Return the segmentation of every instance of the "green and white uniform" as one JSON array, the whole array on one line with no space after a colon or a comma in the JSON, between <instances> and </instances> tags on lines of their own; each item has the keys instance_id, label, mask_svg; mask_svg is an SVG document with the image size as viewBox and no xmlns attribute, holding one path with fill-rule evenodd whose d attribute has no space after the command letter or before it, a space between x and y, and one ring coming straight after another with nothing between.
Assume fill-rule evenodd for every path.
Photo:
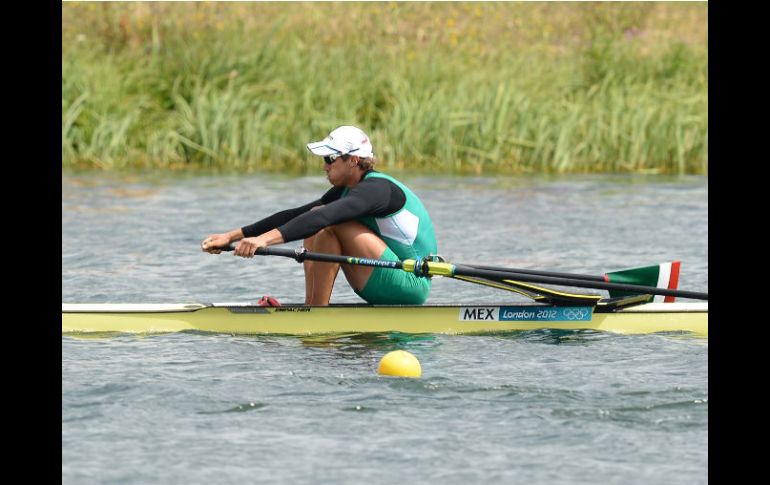
<instances>
[{"instance_id":1,"label":"green and white uniform","mask_svg":"<svg viewBox=\"0 0 770 485\"><path fill-rule=\"evenodd\" d=\"M385 252L380 258L386 260L402 260L435 255L437 251L437 244L433 224L426 209L418 197L406 186L391 176L382 173L370 171L365 175L364 180L377 179L384 179L392 183L404 193L406 200L403 207L390 214L377 216L369 215L357 219L380 237L387 245ZM365 287L357 293L369 303L390 304L423 304L427 298L431 287L431 280L411 273L376 267ZM343 191L342 197L347 196L347 191Z\"/></svg>"}]
</instances>

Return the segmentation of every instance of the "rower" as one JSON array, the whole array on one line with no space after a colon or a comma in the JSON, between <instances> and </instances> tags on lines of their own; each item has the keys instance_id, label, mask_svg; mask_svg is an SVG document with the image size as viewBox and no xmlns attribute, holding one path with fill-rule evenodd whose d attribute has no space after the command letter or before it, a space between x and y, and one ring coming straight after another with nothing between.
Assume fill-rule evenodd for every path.
<instances>
[{"instance_id":1,"label":"rower","mask_svg":"<svg viewBox=\"0 0 770 485\"><path fill-rule=\"evenodd\" d=\"M321 141L308 143L307 148L315 155L323 157L325 174L333 187L320 198L302 206L278 212L247 226L207 236L201 245L203 251L215 254L236 241L234 255L252 258L258 249L291 241L303 240L304 247L311 251L392 261L415 259L431 254L437 254L437 246L433 224L427 210L416 194L400 181L373 168L376 162L369 136L355 126L339 126ZM343 271L350 286L362 299L371 304L423 304L428 299L432 280L410 273L369 266L343 265ZM328 305L340 264L307 260L303 262L305 274L305 305Z\"/></svg>"}]
</instances>

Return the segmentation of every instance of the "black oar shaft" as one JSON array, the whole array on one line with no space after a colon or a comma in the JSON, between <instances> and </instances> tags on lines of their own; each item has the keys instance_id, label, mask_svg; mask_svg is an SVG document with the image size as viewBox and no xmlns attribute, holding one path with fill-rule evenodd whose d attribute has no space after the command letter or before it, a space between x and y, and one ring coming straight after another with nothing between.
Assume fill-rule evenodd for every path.
<instances>
[{"instance_id":1,"label":"black oar shaft","mask_svg":"<svg viewBox=\"0 0 770 485\"><path fill-rule=\"evenodd\" d=\"M519 281L540 283L600 289L626 291L638 293L708 300L708 294L706 293L661 288L621 283L613 283L602 281L590 281L572 278L568 278L534 275L516 272L479 269L475 267L460 265L455 265L455 275L472 276L498 280L510 279Z\"/></svg>"},{"instance_id":2,"label":"black oar shaft","mask_svg":"<svg viewBox=\"0 0 770 485\"><path fill-rule=\"evenodd\" d=\"M602 276L585 275L579 274L556 272L533 270L527 269L509 268L475 265L462 265L467 267L485 270L489 270L510 272L514 272L520 274L524 274L553 277L578 279L582 280L593 281L606 282L606 279Z\"/></svg>"}]
</instances>

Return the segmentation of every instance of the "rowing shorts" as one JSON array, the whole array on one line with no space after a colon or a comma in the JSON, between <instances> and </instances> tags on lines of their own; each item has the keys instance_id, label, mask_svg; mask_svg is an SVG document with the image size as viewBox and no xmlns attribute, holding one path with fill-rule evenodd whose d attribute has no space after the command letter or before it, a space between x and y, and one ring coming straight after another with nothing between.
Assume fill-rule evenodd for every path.
<instances>
[{"instance_id":1,"label":"rowing shorts","mask_svg":"<svg viewBox=\"0 0 770 485\"><path fill-rule=\"evenodd\" d=\"M425 303L429 294L431 286L431 280L402 270L377 267L374 267L370 277L363 289L355 292L369 304L382 305L420 305ZM387 246L380 259L392 261L398 261L399 257Z\"/></svg>"}]
</instances>

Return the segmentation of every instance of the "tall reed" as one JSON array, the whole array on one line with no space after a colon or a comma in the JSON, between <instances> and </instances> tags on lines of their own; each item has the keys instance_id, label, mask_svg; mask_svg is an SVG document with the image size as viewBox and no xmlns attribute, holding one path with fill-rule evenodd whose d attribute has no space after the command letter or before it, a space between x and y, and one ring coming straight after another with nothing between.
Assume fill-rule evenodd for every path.
<instances>
[{"instance_id":1,"label":"tall reed","mask_svg":"<svg viewBox=\"0 0 770 485\"><path fill-rule=\"evenodd\" d=\"M303 146L341 124L357 124L369 132L383 167L452 172L615 172L708 173L708 87L707 10L703 3L443 3L439 2L245 3L82 3L62 3L62 167L132 167L209 168L244 170L317 170L317 162Z\"/></svg>"}]
</instances>

